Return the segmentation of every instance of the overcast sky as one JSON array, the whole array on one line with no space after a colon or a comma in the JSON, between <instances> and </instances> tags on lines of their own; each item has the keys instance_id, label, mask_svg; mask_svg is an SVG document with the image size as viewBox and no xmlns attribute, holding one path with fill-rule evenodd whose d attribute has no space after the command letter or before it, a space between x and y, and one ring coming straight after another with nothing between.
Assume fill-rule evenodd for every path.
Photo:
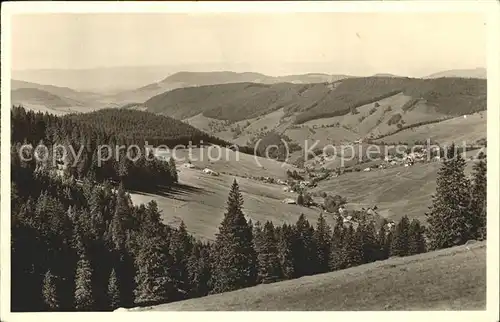
<instances>
[{"instance_id":1,"label":"overcast sky","mask_svg":"<svg viewBox=\"0 0 500 322\"><path fill-rule=\"evenodd\" d=\"M316 13L276 14L234 14L66 14L20 15L12 17L12 69L67 68L74 69L121 66L170 65L192 65L193 69L202 68L200 64L210 64L224 70L260 72L271 75L277 75L316 72L337 74L370 75L377 73L391 73L404 76L421 76L443 70L482 67L486 67L486 31L485 18L478 14L467 13L404 13Z\"/></svg>"}]
</instances>

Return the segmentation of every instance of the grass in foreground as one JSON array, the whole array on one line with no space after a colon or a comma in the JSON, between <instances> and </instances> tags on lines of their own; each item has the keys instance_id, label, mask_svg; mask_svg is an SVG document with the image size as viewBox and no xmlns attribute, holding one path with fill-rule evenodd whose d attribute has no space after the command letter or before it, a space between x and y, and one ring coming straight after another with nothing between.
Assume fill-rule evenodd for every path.
<instances>
[{"instance_id":1,"label":"grass in foreground","mask_svg":"<svg viewBox=\"0 0 500 322\"><path fill-rule=\"evenodd\" d=\"M344 270L277 283L258 286L241 290L194 299L166 304L153 307L152 311L241 311L245 310L266 311L270 310L291 311L386 310L484 310L486 306L486 242L479 242L468 246L470 251L465 246L461 246L403 258L393 258Z\"/></svg>"}]
</instances>

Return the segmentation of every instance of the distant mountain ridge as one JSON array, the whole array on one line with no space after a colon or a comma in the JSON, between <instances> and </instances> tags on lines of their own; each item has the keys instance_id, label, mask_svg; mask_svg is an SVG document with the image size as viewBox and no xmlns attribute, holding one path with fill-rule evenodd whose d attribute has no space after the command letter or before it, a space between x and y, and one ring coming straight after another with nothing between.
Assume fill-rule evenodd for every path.
<instances>
[{"instance_id":1,"label":"distant mountain ridge","mask_svg":"<svg viewBox=\"0 0 500 322\"><path fill-rule=\"evenodd\" d=\"M15 90L23 88L31 88L45 91L55 95L63 96L69 98L76 100L94 99L100 97L100 95L92 92L87 92L77 91L71 88L51 85L47 85L30 82L20 80L12 79L11 82L11 90Z\"/></svg>"},{"instance_id":2,"label":"distant mountain ridge","mask_svg":"<svg viewBox=\"0 0 500 322\"><path fill-rule=\"evenodd\" d=\"M220 68L220 64L206 63L199 63L195 64L179 64L175 65L106 67L79 69L40 69L12 70L12 78L29 82L52 85L62 87L68 87L80 91L88 91L103 94L116 94L122 92L136 90L149 84L153 84L165 81L168 75L172 76L168 82L186 82L187 73L198 76L202 73L211 74L218 78L217 74L225 74L226 76L240 78L239 82L255 82L259 78L265 79L264 82L314 82L321 81L317 78L327 79L332 76L321 72L279 76L273 77L257 72L217 72ZM486 73L484 67L475 69L456 69L449 71L437 71L433 74L422 78L437 77L442 73L446 73L446 76L486 78ZM245 70L245 66L240 63L224 70ZM285 70L289 65L295 67L302 65L298 63L283 63ZM308 66L303 66L303 71L312 68L317 70L320 66ZM350 77L363 77L358 75L337 75L341 78ZM376 76L394 76L380 71ZM220 80L224 83L239 81L235 80Z\"/></svg>"},{"instance_id":3,"label":"distant mountain ridge","mask_svg":"<svg viewBox=\"0 0 500 322\"><path fill-rule=\"evenodd\" d=\"M443 71L431 74L423 78L427 78L427 79L431 78L452 77L469 78L473 78L486 79L487 77L487 72L486 68L477 68L473 69L456 69Z\"/></svg>"},{"instance_id":4,"label":"distant mountain ridge","mask_svg":"<svg viewBox=\"0 0 500 322\"><path fill-rule=\"evenodd\" d=\"M15 70L12 71L12 78L35 83L46 84L50 84L63 87L67 86L76 90L85 91L97 92L101 94L109 94L130 89L134 89L163 78L173 71L169 66L158 66L136 67L131 67L116 67L102 68L80 69L49 69Z\"/></svg>"},{"instance_id":5,"label":"distant mountain ridge","mask_svg":"<svg viewBox=\"0 0 500 322\"><path fill-rule=\"evenodd\" d=\"M83 103L72 99L58 96L44 90L39 89L35 88L18 88L11 91L11 99L12 103L16 105L33 104L38 105L42 105L49 108L55 108L73 106L79 106Z\"/></svg>"},{"instance_id":6,"label":"distant mountain ridge","mask_svg":"<svg viewBox=\"0 0 500 322\"><path fill-rule=\"evenodd\" d=\"M141 104L160 94L177 89L204 86L232 84L261 84L274 85L287 83L293 85L322 84L329 83L329 90L338 85L341 80L366 79L370 77L360 77L341 74L333 75L322 73L314 73L280 76L271 76L255 72L244 72L222 71L199 72L183 71L170 74L171 69L165 67L138 67L77 70L66 70L13 71L14 78L11 82L12 91L19 89L35 89L39 91L19 91L14 94L15 103L32 102L49 106L67 104L71 106L90 106L94 109L98 108L123 106L132 103L137 103ZM462 78L475 78L482 79L486 78L486 69L482 68L474 69L459 69L439 72L423 78L428 79L457 77ZM125 83L131 85L142 84L132 89L110 93L104 93L112 87L123 87ZM370 76L374 78L383 78L396 80L409 78L386 73L381 73ZM311 108L317 111L319 100L311 102L309 107L305 106L304 110ZM85 88L94 87L98 91L82 90L82 83ZM42 84L64 84L64 86L48 85ZM47 93L60 97L58 98L50 97ZM161 79L156 82L150 82L151 79ZM46 79L46 82L38 81L32 79L41 80ZM359 88L360 92L365 89Z\"/></svg>"},{"instance_id":7,"label":"distant mountain ridge","mask_svg":"<svg viewBox=\"0 0 500 322\"><path fill-rule=\"evenodd\" d=\"M43 106L47 108L69 108L70 111L73 107L85 111L112 106L102 95L91 92L78 91L68 87L62 87L58 86L41 84L13 79L11 81L11 99L13 104L26 106L30 105Z\"/></svg>"},{"instance_id":8,"label":"distant mountain ridge","mask_svg":"<svg viewBox=\"0 0 500 322\"><path fill-rule=\"evenodd\" d=\"M193 87L224 84L241 83L250 83L273 84L283 83L304 84L331 82L353 77L346 75L333 75L314 73L296 75L278 76L269 76L261 73L245 72L241 73L229 71L199 72L190 72L182 71L171 75L156 83L149 84L141 87L134 90L121 92L113 96L117 100L125 104L133 102L143 102L156 95L179 88Z\"/></svg>"}]
</instances>

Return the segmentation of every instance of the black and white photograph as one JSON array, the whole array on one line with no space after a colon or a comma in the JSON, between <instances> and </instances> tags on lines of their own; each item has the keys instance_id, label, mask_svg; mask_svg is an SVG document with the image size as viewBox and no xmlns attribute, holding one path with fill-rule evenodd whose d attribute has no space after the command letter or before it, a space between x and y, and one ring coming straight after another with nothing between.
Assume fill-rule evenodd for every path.
<instances>
[{"instance_id":1,"label":"black and white photograph","mask_svg":"<svg viewBox=\"0 0 500 322\"><path fill-rule=\"evenodd\" d=\"M499 64L498 1L449 2L434 12L432 2L405 1L408 9L395 2L377 1L350 3L270 3L256 2L254 11L251 3L159 3L156 11L146 2L121 2L90 3L74 4L69 2L37 4L28 2L2 5L2 248L2 321L22 321L21 312L114 312L118 313L139 312L146 320L151 312L187 311L476 311L478 321L498 321L498 198Z\"/></svg>"}]
</instances>

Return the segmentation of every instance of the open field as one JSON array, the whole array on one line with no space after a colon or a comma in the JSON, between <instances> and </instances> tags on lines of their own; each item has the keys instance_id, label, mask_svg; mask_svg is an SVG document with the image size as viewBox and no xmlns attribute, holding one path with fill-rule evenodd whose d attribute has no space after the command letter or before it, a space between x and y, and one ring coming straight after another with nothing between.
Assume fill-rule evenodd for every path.
<instances>
[{"instance_id":1,"label":"open field","mask_svg":"<svg viewBox=\"0 0 500 322\"><path fill-rule=\"evenodd\" d=\"M188 231L197 237L209 240L213 239L223 218L230 186L235 177L238 182L244 199L243 210L246 216L254 221L265 222L269 219L275 223L295 222L302 212L314 225L319 215L319 211L314 208L309 208L293 205L283 204L282 200L286 198L296 198L295 194L282 191L283 186L265 183L248 179L236 177L229 175L212 176L204 173L200 170L181 168L179 174L179 185L171 190L155 194L137 193L131 193L132 201L137 204L146 203L153 199L158 203L158 207L162 210L162 217L165 223L176 226L183 220L187 227ZM332 226L334 222L333 217L327 219Z\"/></svg>"},{"instance_id":2,"label":"open field","mask_svg":"<svg viewBox=\"0 0 500 322\"><path fill-rule=\"evenodd\" d=\"M234 177L237 180L244 198L244 213L254 221L264 222L271 219L274 223L295 222L302 212L314 224L319 215L319 211L314 208L283 204L282 200L286 198L296 198L296 194L283 191L283 186L240 177L243 176L269 176L286 179L286 169L295 169L290 165L271 160L240 153L236 162L237 154L233 151L226 149L221 150L224 157L218 161L210 162L208 157L209 149L192 149L192 162L198 169L183 168L183 162L179 162L177 166L179 170L179 185L171 191L159 192L154 194L146 193L131 193L132 201L137 204L146 203L153 199L157 201L159 207L163 212L163 218L165 223L177 226L183 219L189 231L198 237L208 239L213 238L223 217L230 187ZM178 160L189 159L188 150L177 150L174 158ZM220 176L212 176L201 171L205 166L220 173ZM333 218L329 218L330 224L334 223ZM261 168L255 159L262 164ZM212 157L216 157L215 151ZM228 158L225 158L227 152Z\"/></svg>"},{"instance_id":3,"label":"open field","mask_svg":"<svg viewBox=\"0 0 500 322\"><path fill-rule=\"evenodd\" d=\"M425 213L431 204L431 200L436 188L436 175L442 163L436 162L429 163L417 163L410 167L400 166L374 170L369 172L357 172L347 173L338 177L320 182L313 190L319 192L325 191L330 194L338 194L348 199L347 209L357 209L377 205L379 214L386 218L396 221L406 214L410 218L418 218L421 222L426 223ZM473 162L467 162L466 173L471 173ZM475 155L479 151L468 151L467 156Z\"/></svg>"},{"instance_id":4,"label":"open field","mask_svg":"<svg viewBox=\"0 0 500 322\"><path fill-rule=\"evenodd\" d=\"M393 258L334 272L271 284L257 286L245 289L194 299L155 306L151 311L241 311L245 310L278 311L306 311L389 310L484 310L486 306L486 244L482 241L469 246L470 250L462 246L401 258Z\"/></svg>"},{"instance_id":5,"label":"open field","mask_svg":"<svg viewBox=\"0 0 500 322\"><path fill-rule=\"evenodd\" d=\"M487 121L487 111L483 111L463 117L457 117L437 123L420 126L412 129L407 129L392 135L381 138L379 141L388 142L407 142L411 143L417 140L420 141L425 141L428 139L441 143L446 144L453 142L462 144L465 140L468 144L473 144L479 139L487 137L486 127Z\"/></svg>"},{"instance_id":6,"label":"open field","mask_svg":"<svg viewBox=\"0 0 500 322\"><path fill-rule=\"evenodd\" d=\"M238 176L258 176L260 177L271 176L275 178L286 179L286 170L298 169L292 165L265 158L239 152L236 152L226 148L216 146L212 148L208 147L198 148L186 149L171 150L170 154L166 150L164 156L171 156L179 163L177 168L182 168L182 163L190 161L195 166L202 169L206 167L218 172L224 172L230 174L234 174ZM159 152L159 154L163 154L164 152Z\"/></svg>"},{"instance_id":7,"label":"open field","mask_svg":"<svg viewBox=\"0 0 500 322\"><path fill-rule=\"evenodd\" d=\"M346 115L312 120L305 123L299 128L295 128L287 129L286 134L303 145L304 139L315 141L319 141L319 145L334 144L347 141L350 142L362 138L376 137L394 132L398 129L397 123L389 124L389 120L400 115L404 126L425 122L437 120L446 120L449 116L436 112L435 107L429 105L424 102L418 102L411 108L405 111L403 108L412 98L399 92L398 94L380 100L377 107L372 103L361 106L357 108L358 114L346 114ZM486 120L484 118L482 130L485 133ZM404 138L408 133L401 135ZM432 132L432 128L427 130Z\"/></svg>"}]
</instances>

